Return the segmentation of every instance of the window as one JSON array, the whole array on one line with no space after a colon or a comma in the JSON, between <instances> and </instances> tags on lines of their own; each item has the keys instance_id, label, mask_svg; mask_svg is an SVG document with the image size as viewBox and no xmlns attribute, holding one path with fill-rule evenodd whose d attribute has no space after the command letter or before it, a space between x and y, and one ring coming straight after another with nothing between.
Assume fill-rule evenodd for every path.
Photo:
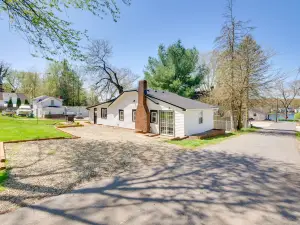
<instances>
[{"instance_id":1,"label":"window","mask_svg":"<svg viewBox=\"0 0 300 225\"><path fill-rule=\"evenodd\" d=\"M119 110L119 119L120 121L124 121L124 110Z\"/></svg>"},{"instance_id":2,"label":"window","mask_svg":"<svg viewBox=\"0 0 300 225\"><path fill-rule=\"evenodd\" d=\"M203 111L200 111L199 116L199 124L202 124L203 122Z\"/></svg>"},{"instance_id":3,"label":"window","mask_svg":"<svg viewBox=\"0 0 300 225\"><path fill-rule=\"evenodd\" d=\"M158 121L158 115L157 110L150 110L150 123L157 123Z\"/></svg>"},{"instance_id":4,"label":"window","mask_svg":"<svg viewBox=\"0 0 300 225\"><path fill-rule=\"evenodd\" d=\"M54 106L54 100L51 100L51 106Z\"/></svg>"},{"instance_id":5,"label":"window","mask_svg":"<svg viewBox=\"0 0 300 225\"><path fill-rule=\"evenodd\" d=\"M107 108L101 108L101 118L103 119L107 119Z\"/></svg>"},{"instance_id":6,"label":"window","mask_svg":"<svg viewBox=\"0 0 300 225\"><path fill-rule=\"evenodd\" d=\"M136 110L134 110L136 109L132 110L132 122L135 122L136 120Z\"/></svg>"}]
</instances>

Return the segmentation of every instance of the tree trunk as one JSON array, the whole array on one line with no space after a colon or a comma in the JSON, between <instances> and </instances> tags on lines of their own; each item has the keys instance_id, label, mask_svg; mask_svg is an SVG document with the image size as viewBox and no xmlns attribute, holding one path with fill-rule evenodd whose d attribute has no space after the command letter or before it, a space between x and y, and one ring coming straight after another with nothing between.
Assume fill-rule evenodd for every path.
<instances>
[{"instance_id":1,"label":"tree trunk","mask_svg":"<svg viewBox=\"0 0 300 225\"><path fill-rule=\"evenodd\" d=\"M123 87L119 85L118 87L117 85L117 88L120 96L123 92L124 92Z\"/></svg>"},{"instance_id":2,"label":"tree trunk","mask_svg":"<svg viewBox=\"0 0 300 225\"><path fill-rule=\"evenodd\" d=\"M289 119L288 118L288 108L285 108L285 120Z\"/></svg>"},{"instance_id":3,"label":"tree trunk","mask_svg":"<svg viewBox=\"0 0 300 225\"><path fill-rule=\"evenodd\" d=\"M239 107L238 115L237 130L241 130L242 128L242 102Z\"/></svg>"}]
</instances>

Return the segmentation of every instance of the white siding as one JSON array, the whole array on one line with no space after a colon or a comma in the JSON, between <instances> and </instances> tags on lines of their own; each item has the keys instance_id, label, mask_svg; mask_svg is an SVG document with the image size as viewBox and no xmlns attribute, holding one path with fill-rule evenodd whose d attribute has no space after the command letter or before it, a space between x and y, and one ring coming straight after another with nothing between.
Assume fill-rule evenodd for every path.
<instances>
[{"instance_id":1,"label":"white siding","mask_svg":"<svg viewBox=\"0 0 300 225\"><path fill-rule=\"evenodd\" d=\"M147 98L147 103L149 110L170 110L174 111L175 121L175 137L183 137L184 135L184 111L181 109L164 102L157 100L154 101L159 103L160 104L155 104L155 103L148 99ZM150 128L152 133L159 133L159 122L156 124L150 123Z\"/></svg>"},{"instance_id":2,"label":"white siding","mask_svg":"<svg viewBox=\"0 0 300 225\"><path fill-rule=\"evenodd\" d=\"M267 114L262 112L258 112L250 110L249 109L249 113L248 117L251 118L255 119L253 120L259 120L257 121L261 120L265 120L267 118Z\"/></svg>"},{"instance_id":3,"label":"white siding","mask_svg":"<svg viewBox=\"0 0 300 225\"><path fill-rule=\"evenodd\" d=\"M187 135L187 136L195 134L200 133L213 129L214 126L213 121L213 117L214 113L213 109L205 109L201 110L188 110L184 112L185 120L185 126L184 124L185 130L185 135ZM199 115L200 111L203 111L203 123L201 124L199 124Z\"/></svg>"},{"instance_id":4,"label":"white siding","mask_svg":"<svg viewBox=\"0 0 300 225\"><path fill-rule=\"evenodd\" d=\"M158 100L153 101L160 103L157 104L147 98L147 103L149 111L152 110L158 110L158 121L159 119L159 110L170 110L174 111L175 121L175 137L181 137L192 134L199 133L212 129L213 129L213 109L209 109L203 110L203 124L198 124L198 117L200 110L190 110L184 111L180 108ZM97 106L97 124L101 124L106 125L126 128L135 129L135 122L132 122L132 110L137 108L138 98L138 92L126 92L120 97L111 105L109 106L110 102L105 104ZM150 122L150 132L159 134L159 122L156 124ZM91 123L95 122L94 121L94 108L89 108L89 118ZM107 108L107 119L101 118L101 108ZM119 121L119 111L120 109L124 110L124 121Z\"/></svg>"},{"instance_id":5,"label":"white siding","mask_svg":"<svg viewBox=\"0 0 300 225\"><path fill-rule=\"evenodd\" d=\"M112 104L108 107L109 103L104 104L99 106L97 106L98 111L97 112L97 124L101 124L106 125L120 127L124 128L135 129L135 122L132 122L132 110L137 108L138 97L137 92L126 92L121 96ZM101 108L107 108L107 119L105 119L101 118ZM124 110L124 121L120 121L119 118L119 110ZM94 109L92 107L92 109L90 111Z\"/></svg>"},{"instance_id":6,"label":"white siding","mask_svg":"<svg viewBox=\"0 0 300 225\"><path fill-rule=\"evenodd\" d=\"M54 106L58 107L62 106L62 101L55 98L49 97L51 98L46 99L40 103L43 108L45 107L52 106L51 104L51 100L55 101L54 102Z\"/></svg>"},{"instance_id":7,"label":"white siding","mask_svg":"<svg viewBox=\"0 0 300 225\"><path fill-rule=\"evenodd\" d=\"M89 111L89 119L90 123L94 123L94 114L93 114L95 106L94 108L90 108Z\"/></svg>"},{"instance_id":8,"label":"white siding","mask_svg":"<svg viewBox=\"0 0 300 225\"><path fill-rule=\"evenodd\" d=\"M43 117L50 114L53 115L63 115L65 112L65 108L66 107L62 106L62 101L56 98L50 97L47 99L46 99L43 101L36 103L36 101L33 102L33 113L36 117L38 112L38 117ZM47 106L52 106L51 104L51 100L55 101L54 102L54 106L56 107L49 107Z\"/></svg>"}]
</instances>

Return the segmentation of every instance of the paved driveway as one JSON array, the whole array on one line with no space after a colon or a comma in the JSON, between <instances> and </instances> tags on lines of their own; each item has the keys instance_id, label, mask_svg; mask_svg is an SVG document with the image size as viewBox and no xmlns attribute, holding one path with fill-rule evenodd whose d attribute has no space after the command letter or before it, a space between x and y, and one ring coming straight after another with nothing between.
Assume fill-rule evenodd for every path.
<instances>
[{"instance_id":1,"label":"paved driveway","mask_svg":"<svg viewBox=\"0 0 300 225\"><path fill-rule=\"evenodd\" d=\"M296 124L291 122L281 122L277 123L273 123L258 132L252 133L238 137L239 138L229 139L217 145L211 146L206 149L217 151L225 151L228 153L239 153L246 154L250 156L260 157L264 157L269 159L276 160L288 163L295 163L300 165L300 155L298 150L298 143L295 137L295 132Z\"/></svg>"},{"instance_id":2,"label":"paved driveway","mask_svg":"<svg viewBox=\"0 0 300 225\"><path fill-rule=\"evenodd\" d=\"M45 200L39 204L17 210L17 211L0 216L1 224L44 224L89 224L93 225L104 224L203 224L226 225L230 224L243 225L262 224L267 225L300 224L300 170L298 162L299 158L296 142L293 132L294 124L280 123L267 128L256 134L249 134L228 140L218 145L209 147L205 150L174 150L174 154L169 156L169 161L163 166L142 167L136 172L91 183L80 187L72 192Z\"/></svg>"}]
</instances>

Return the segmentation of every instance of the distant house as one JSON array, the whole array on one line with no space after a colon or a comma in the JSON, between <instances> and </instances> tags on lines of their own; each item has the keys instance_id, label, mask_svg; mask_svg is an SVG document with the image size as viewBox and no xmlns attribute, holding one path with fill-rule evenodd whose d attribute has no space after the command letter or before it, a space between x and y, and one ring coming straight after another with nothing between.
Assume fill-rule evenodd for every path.
<instances>
[{"instance_id":1,"label":"distant house","mask_svg":"<svg viewBox=\"0 0 300 225\"><path fill-rule=\"evenodd\" d=\"M147 89L147 82L143 80L139 82L139 89L125 91L115 99L92 106L88 107L89 111L89 118L92 123L125 128L133 129L137 132L149 133L148 132L157 134L178 137L187 136L204 132L214 128L214 111L215 107L198 101L186 98L170 92L159 90Z\"/></svg>"},{"instance_id":2,"label":"distant house","mask_svg":"<svg viewBox=\"0 0 300 225\"><path fill-rule=\"evenodd\" d=\"M65 112L65 108L63 105L63 100L58 98L47 96L43 95L45 96L40 96L36 98L34 98L32 102L33 108L33 113L35 117L45 118L46 117L53 118L60 117L64 116Z\"/></svg>"},{"instance_id":3,"label":"distant house","mask_svg":"<svg viewBox=\"0 0 300 225\"><path fill-rule=\"evenodd\" d=\"M264 111L259 109L253 108L254 109L250 109L249 112L248 117L249 119L258 120L266 120L268 117L268 113L264 112Z\"/></svg>"},{"instance_id":4,"label":"distant house","mask_svg":"<svg viewBox=\"0 0 300 225\"><path fill-rule=\"evenodd\" d=\"M24 104L26 99L27 100L29 99L25 96L26 95L22 93L6 92L0 92L0 109L6 109L8 105L9 100L11 99L13 104L13 108L17 108L17 99L20 98L21 102L21 104Z\"/></svg>"}]
</instances>

